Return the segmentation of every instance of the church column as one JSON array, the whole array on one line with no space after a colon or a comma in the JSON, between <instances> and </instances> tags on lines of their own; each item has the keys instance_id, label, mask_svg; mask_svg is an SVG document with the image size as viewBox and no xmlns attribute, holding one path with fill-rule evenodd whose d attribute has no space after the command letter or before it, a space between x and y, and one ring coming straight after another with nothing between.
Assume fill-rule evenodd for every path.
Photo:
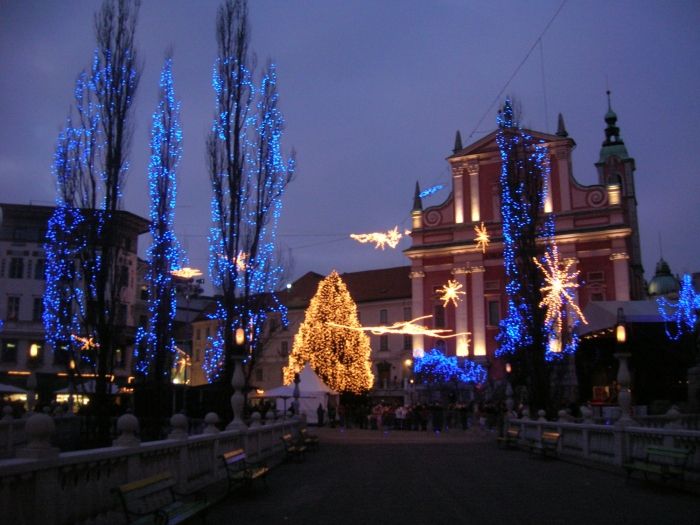
<instances>
[{"instance_id":1,"label":"church column","mask_svg":"<svg viewBox=\"0 0 700 525\"><path fill-rule=\"evenodd\" d=\"M412 317L415 319L424 315L424 283L425 273L422 271L411 271L409 277L412 281ZM413 350L413 357L423 357L424 353L424 336L421 334L415 334L412 336ZM420 320L417 324L424 325L424 320Z\"/></svg>"},{"instance_id":2,"label":"church column","mask_svg":"<svg viewBox=\"0 0 700 525\"><path fill-rule=\"evenodd\" d=\"M455 332L464 334L456 337L456 355L460 357L465 357L469 355L468 335L466 333L468 330L468 302L465 300L458 300L455 312ZM467 286L467 280L466 275L470 270L466 268L455 268L452 273L454 274L457 283L463 287L460 289L466 292Z\"/></svg>"},{"instance_id":3,"label":"church column","mask_svg":"<svg viewBox=\"0 0 700 525\"><path fill-rule=\"evenodd\" d=\"M544 160L545 166L546 194L544 200L544 213L553 213L553 196L551 175L551 171L549 168L551 160L550 156L546 155Z\"/></svg>"},{"instance_id":4,"label":"church column","mask_svg":"<svg viewBox=\"0 0 700 525\"><path fill-rule=\"evenodd\" d=\"M454 202L454 209L455 223L460 224L464 222L464 196L463 173L461 166L453 166L452 170L453 180Z\"/></svg>"},{"instance_id":5,"label":"church column","mask_svg":"<svg viewBox=\"0 0 700 525\"><path fill-rule=\"evenodd\" d=\"M467 165L467 168L469 173L471 202L471 221L476 222L480 221L479 183L479 172L480 166L476 161Z\"/></svg>"},{"instance_id":6,"label":"church column","mask_svg":"<svg viewBox=\"0 0 700 525\"><path fill-rule=\"evenodd\" d=\"M570 152L567 146L555 148L555 152L558 160L558 170L560 190L561 207L561 211L571 211L571 206L570 195L569 166Z\"/></svg>"},{"instance_id":7,"label":"church column","mask_svg":"<svg viewBox=\"0 0 700 525\"><path fill-rule=\"evenodd\" d=\"M485 316L484 285L484 276L485 268L481 266L470 267L472 286L472 299L473 319L472 340L473 356L477 357L482 356L486 356L486 343L485 330L486 320Z\"/></svg>"},{"instance_id":8,"label":"church column","mask_svg":"<svg viewBox=\"0 0 700 525\"><path fill-rule=\"evenodd\" d=\"M629 266L628 262L629 256L626 252L614 252L609 256L613 263L615 290L615 301L630 301L630 285Z\"/></svg>"}]
</instances>

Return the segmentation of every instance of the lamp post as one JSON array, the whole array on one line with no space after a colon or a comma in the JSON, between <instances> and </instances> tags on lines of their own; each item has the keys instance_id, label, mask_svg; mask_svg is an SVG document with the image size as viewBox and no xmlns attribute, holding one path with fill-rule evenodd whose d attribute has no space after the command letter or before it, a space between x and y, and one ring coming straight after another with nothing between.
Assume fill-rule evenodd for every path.
<instances>
[{"instance_id":1,"label":"lamp post","mask_svg":"<svg viewBox=\"0 0 700 525\"><path fill-rule=\"evenodd\" d=\"M236 350L233 357L235 368L232 377L231 382L234 392L231 398L231 405L234 417L231 423L227 426L227 430L237 430L247 428L241 417L245 401L242 391L245 381L242 369L242 358L244 354L245 333L243 329L239 327L235 333L235 342Z\"/></svg>"},{"instance_id":2,"label":"lamp post","mask_svg":"<svg viewBox=\"0 0 700 525\"><path fill-rule=\"evenodd\" d=\"M619 426L626 426L634 424L634 420L630 417L631 405L631 393L630 388L631 378L628 366L628 360L631 355L627 350L626 345L626 317L624 314L623 308L619 308L617 314L616 338L617 344L617 353L613 355L618 359L620 363L618 371L617 382L620 388L618 395L618 401L621 413L619 418L615 424Z\"/></svg>"},{"instance_id":3,"label":"lamp post","mask_svg":"<svg viewBox=\"0 0 700 525\"><path fill-rule=\"evenodd\" d=\"M300 393L299 386L300 380L299 369L295 370L294 381L295 386L293 392L294 401L293 404L294 410L294 414L293 418L298 418L300 415L300 401L299 403Z\"/></svg>"}]
</instances>

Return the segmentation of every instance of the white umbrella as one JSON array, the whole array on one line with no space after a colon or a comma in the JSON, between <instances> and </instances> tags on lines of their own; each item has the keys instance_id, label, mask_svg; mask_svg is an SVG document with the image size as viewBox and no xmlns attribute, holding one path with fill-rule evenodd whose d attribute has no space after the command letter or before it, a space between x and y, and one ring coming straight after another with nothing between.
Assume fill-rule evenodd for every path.
<instances>
[{"instance_id":1,"label":"white umbrella","mask_svg":"<svg viewBox=\"0 0 700 525\"><path fill-rule=\"evenodd\" d=\"M22 389L11 385L1 384L0 382L0 394L27 394L27 390Z\"/></svg>"}]
</instances>

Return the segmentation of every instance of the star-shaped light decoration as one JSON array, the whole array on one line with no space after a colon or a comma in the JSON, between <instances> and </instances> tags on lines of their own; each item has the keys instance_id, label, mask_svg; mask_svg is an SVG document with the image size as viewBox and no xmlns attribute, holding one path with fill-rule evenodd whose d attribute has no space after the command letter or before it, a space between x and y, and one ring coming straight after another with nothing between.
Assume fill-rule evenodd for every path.
<instances>
[{"instance_id":1,"label":"star-shaped light decoration","mask_svg":"<svg viewBox=\"0 0 700 525\"><path fill-rule=\"evenodd\" d=\"M457 301L461 300L458 295L465 295L465 292L461 291L462 285L453 280L449 280L447 285L442 288L437 290L443 294L440 298L443 302L443 307L446 307L451 300L453 304L457 308Z\"/></svg>"},{"instance_id":2,"label":"star-shaped light decoration","mask_svg":"<svg viewBox=\"0 0 700 525\"><path fill-rule=\"evenodd\" d=\"M239 271L245 272L247 270L247 266L246 259L249 257L246 253L241 251L235 259L235 263L238 268Z\"/></svg>"},{"instance_id":3,"label":"star-shaped light decoration","mask_svg":"<svg viewBox=\"0 0 700 525\"><path fill-rule=\"evenodd\" d=\"M475 229L476 235L475 240L477 243L477 248L481 248L484 254L486 249L490 241L487 230L482 222L480 227L475 225Z\"/></svg>"},{"instance_id":4,"label":"star-shaped light decoration","mask_svg":"<svg viewBox=\"0 0 700 525\"><path fill-rule=\"evenodd\" d=\"M386 233L378 232L379 233L361 234L351 234L350 237L362 243L373 242L377 243L374 249L380 248L381 247L383 251L386 244L391 248L395 248L402 237L402 234L398 232L398 225L393 230L391 230Z\"/></svg>"},{"instance_id":5,"label":"star-shaped light decoration","mask_svg":"<svg viewBox=\"0 0 700 525\"><path fill-rule=\"evenodd\" d=\"M75 334L70 334L73 340L80 345L80 350L88 350L92 348L97 348L100 344L95 342L92 336L86 338L79 336Z\"/></svg>"},{"instance_id":6,"label":"star-shaped light decoration","mask_svg":"<svg viewBox=\"0 0 700 525\"><path fill-rule=\"evenodd\" d=\"M546 252L544 257L545 265L541 264L537 258L532 258L544 274L546 284L541 289L544 297L539 306L545 306L547 310L545 322L548 326L553 322L556 326L556 333L561 333L564 313L568 303L583 322L587 324L587 322L578 306L574 301L574 294L579 285L576 281L579 271L569 273L570 266L575 262L571 260L561 267L557 246L555 244L552 249Z\"/></svg>"}]
</instances>

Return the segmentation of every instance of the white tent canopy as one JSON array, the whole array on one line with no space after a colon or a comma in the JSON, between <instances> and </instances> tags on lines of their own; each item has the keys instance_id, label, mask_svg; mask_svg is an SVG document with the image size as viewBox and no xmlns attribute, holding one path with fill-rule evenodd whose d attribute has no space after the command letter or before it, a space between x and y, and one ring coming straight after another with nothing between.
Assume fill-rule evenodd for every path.
<instances>
[{"instance_id":1,"label":"white tent canopy","mask_svg":"<svg viewBox=\"0 0 700 525\"><path fill-rule=\"evenodd\" d=\"M10 385L0 383L0 394L27 394L27 391L21 388L20 388Z\"/></svg>"},{"instance_id":2,"label":"white tent canopy","mask_svg":"<svg viewBox=\"0 0 700 525\"><path fill-rule=\"evenodd\" d=\"M80 384L75 385L75 394L95 393L95 380L90 380ZM117 394L120 388L113 383L110 383L110 392L113 394ZM59 394L65 394L69 393L68 387L66 387L55 391L54 393Z\"/></svg>"},{"instance_id":3,"label":"white tent canopy","mask_svg":"<svg viewBox=\"0 0 700 525\"><path fill-rule=\"evenodd\" d=\"M660 323L664 321L656 301L590 301L583 312L588 324L580 323L576 330L579 336L600 331L616 326L617 320L618 309L622 308L627 323Z\"/></svg>"},{"instance_id":4,"label":"white tent canopy","mask_svg":"<svg viewBox=\"0 0 700 525\"><path fill-rule=\"evenodd\" d=\"M316 409L320 403L327 412L328 399L332 396L337 396L338 394L324 383L313 370L308 362L307 362L299 374L300 412L306 415L308 423L317 423L318 421ZM288 400L293 398L293 394L295 385L293 383L289 385L285 385L251 396L257 398L277 398L277 410L285 410L285 405L290 406Z\"/></svg>"}]
</instances>

